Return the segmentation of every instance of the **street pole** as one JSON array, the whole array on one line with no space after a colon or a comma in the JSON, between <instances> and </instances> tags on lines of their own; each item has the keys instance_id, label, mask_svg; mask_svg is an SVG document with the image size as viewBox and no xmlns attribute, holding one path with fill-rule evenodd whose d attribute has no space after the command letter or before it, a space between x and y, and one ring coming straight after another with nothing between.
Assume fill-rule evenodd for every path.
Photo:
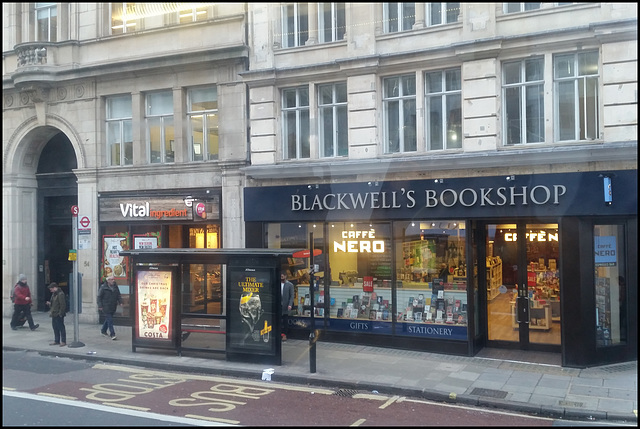
<instances>
[{"instance_id":1,"label":"street pole","mask_svg":"<svg viewBox=\"0 0 640 429\"><path fill-rule=\"evenodd\" d=\"M71 348L85 347L85 344L79 341L79 326L78 303L79 298L78 293L78 263L77 258L78 236L78 215L72 217L73 237L73 246L76 257L73 263L72 289L73 293L72 305L74 316L74 341L67 346Z\"/></svg>"},{"instance_id":2,"label":"street pole","mask_svg":"<svg viewBox=\"0 0 640 429\"><path fill-rule=\"evenodd\" d=\"M310 256L309 254L310 262L310 286L309 284L311 306L310 319L310 330L311 328L309 339L310 347L309 351L310 363L310 373L316 373L316 349L315 326L315 320L314 315L315 311L314 284L314 246L313 233L310 233Z\"/></svg>"}]
</instances>

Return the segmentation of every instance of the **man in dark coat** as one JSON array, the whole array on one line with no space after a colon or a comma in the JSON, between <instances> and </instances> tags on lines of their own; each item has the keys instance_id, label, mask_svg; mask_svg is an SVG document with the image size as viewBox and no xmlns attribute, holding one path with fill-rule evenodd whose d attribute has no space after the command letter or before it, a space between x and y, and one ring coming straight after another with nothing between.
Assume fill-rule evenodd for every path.
<instances>
[{"instance_id":1,"label":"man in dark coat","mask_svg":"<svg viewBox=\"0 0 640 429\"><path fill-rule=\"evenodd\" d=\"M102 284L99 289L97 302L99 310L103 312L105 316L105 320L100 332L104 336L109 336L112 340L116 340L115 330L113 324L113 317L119 303L122 307L123 303L120 291L114 277L109 275L105 283ZM109 330L109 335L107 334L107 330Z\"/></svg>"},{"instance_id":2,"label":"man in dark coat","mask_svg":"<svg viewBox=\"0 0 640 429\"><path fill-rule=\"evenodd\" d=\"M54 333L54 342L50 343L50 345L58 345L62 347L66 346L66 329L64 323L64 318L66 314L66 300L64 292L59 288L56 282L49 283L49 288L51 292L51 296L50 301L47 301L47 305L50 305L50 316L52 319L52 326Z\"/></svg>"}]
</instances>

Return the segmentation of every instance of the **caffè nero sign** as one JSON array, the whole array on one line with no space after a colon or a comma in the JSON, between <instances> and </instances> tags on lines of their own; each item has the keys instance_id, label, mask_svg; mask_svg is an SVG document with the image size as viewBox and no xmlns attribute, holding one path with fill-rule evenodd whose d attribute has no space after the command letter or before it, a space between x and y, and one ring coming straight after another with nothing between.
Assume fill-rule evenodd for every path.
<instances>
[{"instance_id":1,"label":"caff\u00e8 nero sign","mask_svg":"<svg viewBox=\"0 0 640 429\"><path fill-rule=\"evenodd\" d=\"M245 221L275 222L384 220L430 218L476 218L525 216L550 217L589 215L617 215L638 213L632 198L627 198L630 192L637 192L637 171L568 173L460 178L449 179L315 184L245 188ZM612 177L612 204L605 204L603 197L603 177Z\"/></svg>"}]
</instances>

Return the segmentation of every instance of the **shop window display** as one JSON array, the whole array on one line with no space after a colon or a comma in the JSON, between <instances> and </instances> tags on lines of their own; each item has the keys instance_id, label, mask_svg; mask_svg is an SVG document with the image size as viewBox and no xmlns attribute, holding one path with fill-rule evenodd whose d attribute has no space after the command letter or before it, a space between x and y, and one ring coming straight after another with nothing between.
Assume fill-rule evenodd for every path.
<instances>
[{"instance_id":1,"label":"shop window display","mask_svg":"<svg viewBox=\"0 0 640 429\"><path fill-rule=\"evenodd\" d=\"M398 334L410 334L416 330L407 325L424 324L434 324L467 326L467 271L465 255L465 223L458 221L430 221L424 220L394 224L396 261L397 311L396 317L400 327Z\"/></svg>"},{"instance_id":2,"label":"shop window display","mask_svg":"<svg viewBox=\"0 0 640 429\"><path fill-rule=\"evenodd\" d=\"M624 247L624 227L620 225L595 225L594 230L594 261L595 269L594 276L595 292L596 346L601 347L610 346L627 342L627 296L625 264L626 258Z\"/></svg>"},{"instance_id":3,"label":"shop window display","mask_svg":"<svg viewBox=\"0 0 640 429\"><path fill-rule=\"evenodd\" d=\"M393 294L391 281L392 273L391 226L387 223L330 223L328 227L329 265L331 269L329 306L330 310L329 318L346 319L359 319L388 322L392 321ZM321 294L320 299L324 301Z\"/></svg>"}]
</instances>

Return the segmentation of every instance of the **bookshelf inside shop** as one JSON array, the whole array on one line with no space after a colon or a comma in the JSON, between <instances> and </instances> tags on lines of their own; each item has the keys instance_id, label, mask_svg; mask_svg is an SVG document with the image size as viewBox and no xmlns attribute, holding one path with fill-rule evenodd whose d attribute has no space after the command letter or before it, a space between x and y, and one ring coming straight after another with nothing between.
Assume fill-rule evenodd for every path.
<instances>
[{"instance_id":1,"label":"bookshelf inside shop","mask_svg":"<svg viewBox=\"0 0 640 429\"><path fill-rule=\"evenodd\" d=\"M502 259L498 256L493 257L487 257L486 260L487 295L487 299L490 300L494 299L499 293L499 288L502 284Z\"/></svg>"}]
</instances>

